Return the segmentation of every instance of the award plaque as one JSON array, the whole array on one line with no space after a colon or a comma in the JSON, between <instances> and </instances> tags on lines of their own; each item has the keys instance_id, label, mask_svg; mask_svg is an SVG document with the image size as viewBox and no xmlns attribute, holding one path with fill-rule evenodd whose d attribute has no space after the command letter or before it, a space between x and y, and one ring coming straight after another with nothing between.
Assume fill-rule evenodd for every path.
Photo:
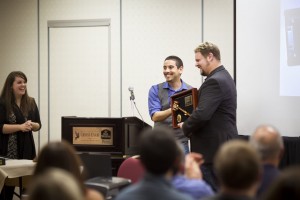
<instances>
[{"instance_id":1,"label":"award plaque","mask_svg":"<svg viewBox=\"0 0 300 200\"><path fill-rule=\"evenodd\" d=\"M192 113L195 108L197 107L198 100L197 89L195 88L191 88L193 89L186 90L171 96L172 119L172 121L173 128L179 128L178 125L178 123L184 122Z\"/></svg>"}]
</instances>

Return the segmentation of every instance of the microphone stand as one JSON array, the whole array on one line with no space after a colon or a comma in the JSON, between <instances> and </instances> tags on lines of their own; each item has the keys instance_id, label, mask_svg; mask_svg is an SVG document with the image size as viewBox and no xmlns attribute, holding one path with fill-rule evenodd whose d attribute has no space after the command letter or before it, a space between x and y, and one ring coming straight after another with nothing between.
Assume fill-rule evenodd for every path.
<instances>
[{"instance_id":1,"label":"microphone stand","mask_svg":"<svg viewBox=\"0 0 300 200\"><path fill-rule=\"evenodd\" d=\"M133 88L129 87L129 90L131 94L130 97L131 105L132 115L135 116L134 113L134 107L136 109L144 124L144 120L138 109L134 100L135 100L135 97L133 92Z\"/></svg>"},{"instance_id":2,"label":"microphone stand","mask_svg":"<svg viewBox=\"0 0 300 200\"><path fill-rule=\"evenodd\" d=\"M134 109L135 101L134 103L134 98L131 94L130 98L131 104L132 116L134 116Z\"/></svg>"}]
</instances>

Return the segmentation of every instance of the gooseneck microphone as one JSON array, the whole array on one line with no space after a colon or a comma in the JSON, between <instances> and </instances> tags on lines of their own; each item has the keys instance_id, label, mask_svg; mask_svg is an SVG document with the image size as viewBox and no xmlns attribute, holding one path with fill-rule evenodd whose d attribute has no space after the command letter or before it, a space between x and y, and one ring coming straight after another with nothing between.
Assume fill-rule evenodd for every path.
<instances>
[{"instance_id":1,"label":"gooseneck microphone","mask_svg":"<svg viewBox=\"0 0 300 200\"><path fill-rule=\"evenodd\" d=\"M130 86L129 85L128 89L130 92L130 100L133 100L131 101L135 100L134 91L134 87Z\"/></svg>"}]
</instances>

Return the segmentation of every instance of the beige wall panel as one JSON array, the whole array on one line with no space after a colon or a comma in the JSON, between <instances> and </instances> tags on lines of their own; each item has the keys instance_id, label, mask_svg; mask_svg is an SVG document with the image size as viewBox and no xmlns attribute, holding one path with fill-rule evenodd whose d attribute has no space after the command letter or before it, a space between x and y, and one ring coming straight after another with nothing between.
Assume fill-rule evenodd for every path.
<instances>
[{"instance_id":1,"label":"beige wall panel","mask_svg":"<svg viewBox=\"0 0 300 200\"><path fill-rule=\"evenodd\" d=\"M12 71L23 71L26 75L28 79L27 87L29 95L35 98L38 105L39 103L39 97L38 90L39 86L38 73L38 39L37 16L37 0L31 0L21 1L15 0L4 0L0 2L0 66L0 86L1 90L8 74ZM38 133L34 131L34 137L36 146L38 149ZM45 134L43 129L40 132L41 135ZM42 118L42 123L44 122Z\"/></svg>"},{"instance_id":2,"label":"beige wall panel","mask_svg":"<svg viewBox=\"0 0 300 200\"><path fill-rule=\"evenodd\" d=\"M83 0L63 0L65 1L57 0L40 0L40 56L41 64L40 68L41 82L41 94L40 94L42 102L41 106L43 109L42 116L46 121L46 130L51 130L52 127L48 127L50 119L48 119L49 111L48 81L49 77L48 70L48 41L47 22L50 20L78 20L101 19L111 19L111 49L110 55L112 59L107 62L110 62L112 76L110 77L112 82L117 85L120 85L120 12L120 3L116 0L91 0L87 1ZM110 91L113 98L110 103L112 104L111 116L120 116L120 87L115 87ZM48 136L42 139L42 143L48 142ZM57 136L53 138L58 138L59 133L52 133ZM77 116L81 115L81 111L79 109ZM72 81L76 82L79 80L73 79L68 81ZM94 60L98 60L96 56ZM98 85L97 88L102 87ZM89 89L93 91L93 88ZM54 111L55 114L58 111Z\"/></svg>"},{"instance_id":3,"label":"beige wall panel","mask_svg":"<svg viewBox=\"0 0 300 200\"><path fill-rule=\"evenodd\" d=\"M203 40L212 42L216 44L220 48L221 54L221 61L224 66L228 70L232 77L234 77L234 57L233 53L234 49L233 44L234 46L234 15L233 17L234 9L233 0L204 0L203 7L203 36L204 34Z\"/></svg>"},{"instance_id":4,"label":"beige wall panel","mask_svg":"<svg viewBox=\"0 0 300 200\"><path fill-rule=\"evenodd\" d=\"M183 60L184 66L184 70L182 79L198 89L202 81L199 71L194 66L194 49L201 41L201 0L191 0L187 1L177 0L142 0L125 0L122 5L122 39L123 65L122 89L124 96L122 103L123 107L123 115L132 115L131 104L129 99L129 95L128 87L133 85L136 99L136 104L141 114L146 122L153 125L148 112L148 92L151 86L164 81L163 70L163 62L166 57L170 55L177 55ZM134 115L139 116L135 109Z\"/></svg>"}]
</instances>

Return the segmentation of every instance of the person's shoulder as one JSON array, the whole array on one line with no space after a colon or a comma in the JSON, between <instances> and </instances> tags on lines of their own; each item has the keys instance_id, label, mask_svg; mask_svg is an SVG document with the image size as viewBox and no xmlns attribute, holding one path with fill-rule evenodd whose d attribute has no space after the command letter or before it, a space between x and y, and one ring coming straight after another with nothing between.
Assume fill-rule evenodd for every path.
<instances>
[{"instance_id":1,"label":"person's shoulder","mask_svg":"<svg viewBox=\"0 0 300 200\"><path fill-rule=\"evenodd\" d=\"M34 97L30 97L29 95L28 99L31 101L35 101L35 98Z\"/></svg>"},{"instance_id":2,"label":"person's shoulder","mask_svg":"<svg viewBox=\"0 0 300 200\"><path fill-rule=\"evenodd\" d=\"M158 93L160 87L163 88L165 87L166 82L162 82L151 86L150 91L150 92L157 93Z\"/></svg>"},{"instance_id":3,"label":"person's shoulder","mask_svg":"<svg viewBox=\"0 0 300 200\"><path fill-rule=\"evenodd\" d=\"M222 65L223 66L219 66L216 70L215 73L212 74L212 77L219 78L228 78L232 79L232 78L230 74L226 68Z\"/></svg>"},{"instance_id":4,"label":"person's shoulder","mask_svg":"<svg viewBox=\"0 0 300 200\"><path fill-rule=\"evenodd\" d=\"M28 103L30 106L35 107L37 105L35 100L36 99L32 97L28 97L28 101L29 99Z\"/></svg>"},{"instance_id":5,"label":"person's shoulder","mask_svg":"<svg viewBox=\"0 0 300 200\"><path fill-rule=\"evenodd\" d=\"M115 200L119 200L134 199L135 196L136 198L137 194L135 185L132 185L124 189L116 196Z\"/></svg>"},{"instance_id":6,"label":"person's shoulder","mask_svg":"<svg viewBox=\"0 0 300 200\"><path fill-rule=\"evenodd\" d=\"M166 87L167 86L167 82L160 82L162 83L158 83L152 86L153 87L157 88L162 87Z\"/></svg>"},{"instance_id":7,"label":"person's shoulder","mask_svg":"<svg viewBox=\"0 0 300 200\"><path fill-rule=\"evenodd\" d=\"M182 80L183 88L187 89L191 89L195 87L192 86L186 82Z\"/></svg>"},{"instance_id":8,"label":"person's shoulder","mask_svg":"<svg viewBox=\"0 0 300 200\"><path fill-rule=\"evenodd\" d=\"M223 85L225 83L233 82L233 80L231 76L227 70L225 69L223 70L221 70L217 71L206 78L206 79L203 84L210 84L217 83Z\"/></svg>"}]
</instances>

